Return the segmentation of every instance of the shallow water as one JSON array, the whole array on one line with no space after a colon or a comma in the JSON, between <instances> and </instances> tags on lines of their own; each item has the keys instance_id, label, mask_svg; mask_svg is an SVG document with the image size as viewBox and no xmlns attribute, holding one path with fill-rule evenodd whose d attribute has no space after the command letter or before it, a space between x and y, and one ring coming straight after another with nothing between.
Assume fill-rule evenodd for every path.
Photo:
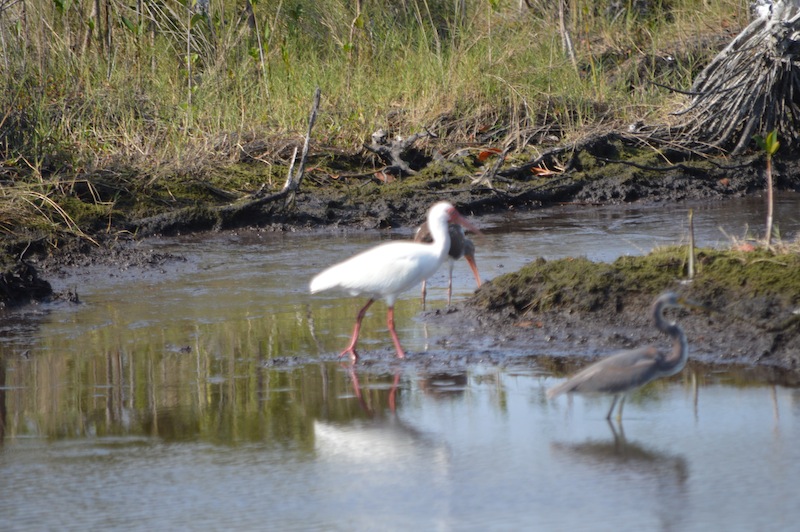
<instances>
[{"instance_id":1,"label":"shallow water","mask_svg":"<svg viewBox=\"0 0 800 532\"><path fill-rule=\"evenodd\" d=\"M0 332L0 411L4 418L0 459L2 529L396 529L697 530L706 529L790 530L800 516L800 446L800 394L796 388L761 382L753 371L724 372L693 365L671 380L654 383L627 401L622 428L605 423L608 398L545 399L544 391L558 380L537 364L537 353L510 354L507 367L477 364L430 367L423 361L446 350L436 340L440 332L420 318L418 293L408 293L397 305L396 322L410 361L351 371L334 357L346 344L360 301L333 294L308 295L307 282L317 270L383 239L409 237L407 230L387 233L279 234L248 232L147 242L140 244L187 257L147 273L90 271L57 282L56 288L78 287L83 305L49 304L3 313ZM618 208L568 206L480 218L486 237L478 241L477 261L484 280L515 270L532 259L582 255L598 261L644 252L656 245L686 242L686 206L643 205ZM693 205L698 245L728 244L735 237L763 227L762 198ZM394 351L385 329L385 307L379 302L367 316L360 345L367 359L391 359ZM781 194L776 215L786 239L800 229L797 195ZM458 262L454 274L455 300L464 299L475 287L466 263ZM429 283L429 305L436 309L445 305L445 267ZM276 357L287 357L288 363L270 364Z\"/></svg>"}]
</instances>

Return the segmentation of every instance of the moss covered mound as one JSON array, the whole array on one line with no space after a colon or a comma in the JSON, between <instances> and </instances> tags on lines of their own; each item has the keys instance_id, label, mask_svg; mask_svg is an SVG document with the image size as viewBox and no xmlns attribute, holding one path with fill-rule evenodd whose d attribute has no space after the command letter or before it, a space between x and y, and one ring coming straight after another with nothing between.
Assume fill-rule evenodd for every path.
<instances>
[{"instance_id":1,"label":"moss covered mound","mask_svg":"<svg viewBox=\"0 0 800 532\"><path fill-rule=\"evenodd\" d=\"M657 339L651 324L648 309L653 298L665 290L674 290L712 309L709 316L682 319L696 352L705 352L716 361L762 362L788 368L800 368L800 255L762 250L748 251L703 249L696 252L696 273L693 280L687 280L687 249L678 247L670 247L657 250L645 256L622 257L612 263L596 263L583 258L570 258L552 261L538 260L513 273L507 274L487 282L468 302L466 306L481 315L494 315L493 326L518 327L540 314L547 317L540 322L555 330L559 321L569 321L577 336L596 339L624 331L637 346L640 341Z\"/></svg>"},{"instance_id":2,"label":"moss covered mound","mask_svg":"<svg viewBox=\"0 0 800 532\"><path fill-rule=\"evenodd\" d=\"M745 251L703 249L696 252L696 274L692 282L687 282L687 252L685 248L669 247L656 250L648 255L621 257L611 264L593 262L583 258L569 258L552 261L540 259L515 272L496 278L480 289L469 304L491 311L505 311L517 314L558 309L586 312L602 310L620 311L626 302L641 296L649 299L667 289L678 290L715 308L727 307L731 305L748 306L746 300L769 300L773 307L771 312L753 317L767 317L780 308L793 309L800 301L800 255L792 253L778 254L765 250Z\"/></svg>"}]
</instances>

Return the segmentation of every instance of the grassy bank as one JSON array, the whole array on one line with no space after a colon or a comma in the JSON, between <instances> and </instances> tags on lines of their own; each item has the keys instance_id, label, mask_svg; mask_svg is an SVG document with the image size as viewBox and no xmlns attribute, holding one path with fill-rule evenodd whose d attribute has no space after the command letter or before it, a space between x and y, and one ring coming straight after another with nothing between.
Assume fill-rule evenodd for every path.
<instances>
[{"instance_id":1,"label":"grassy bank","mask_svg":"<svg viewBox=\"0 0 800 532\"><path fill-rule=\"evenodd\" d=\"M630 295L645 294L645 299L668 289L679 290L681 280L688 284L687 248L678 246L659 248L644 256L624 256L611 263L596 263L583 258L572 258L553 261L537 260L517 271L494 279L473 298L473 304L494 311L506 309L517 315L563 309L579 312L618 311ZM734 305L761 299L771 302L764 308L778 314L781 307L791 316L800 296L800 257L794 248L772 251L762 249L747 251L732 249L702 249L697 251L698 274L689 285L692 296L700 300L712 301L719 306Z\"/></svg>"},{"instance_id":2,"label":"grassy bank","mask_svg":"<svg viewBox=\"0 0 800 532\"><path fill-rule=\"evenodd\" d=\"M796 370L800 365L800 317L797 313L800 294L800 258L794 246L769 251L765 249L696 249L696 273L692 280L688 279L687 246L671 246L657 249L644 256L623 256L611 263L595 263L583 258L571 258L549 261L540 259L525 266L518 271L495 278L484 284L467 303L486 320L488 328L506 327L509 336L515 336L522 329L532 329L537 337L558 336L571 339L578 343L591 339L591 344L608 341L618 349L620 338L631 332L638 338L654 332L648 308L656 295L667 290L675 291L708 307L709 313L695 312L693 317L680 320L686 328L693 352L712 353L716 362L735 361L749 364L758 363Z\"/></svg>"},{"instance_id":3,"label":"grassy bank","mask_svg":"<svg viewBox=\"0 0 800 532\"><path fill-rule=\"evenodd\" d=\"M22 3L0 0L0 42L2 46L0 106L0 233L16 236L31 229L38 233L112 231L118 213L145 215L193 201L197 181L236 191L281 187L286 159L285 143L303 135L314 87L322 88L323 100L314 134L314 149L333 149L353 153L378 128L405 135L427 128L440 137L428 143L498 145L511 142L516 150L575 138L592 129L615 127L639 119L658 121L677 105L677 98L649 81L683 88L725 40L748 22L747 2L684 0L644 2L648 10L610 10L611 2L571 1L565 23L574 47L574 63L562 44L557 7L552 2L505 0L279 1L275 2L177 1L123 3L32 0ZM252 163L249 171L230 170L242 161Z\"/></svg>"}]
</instances>

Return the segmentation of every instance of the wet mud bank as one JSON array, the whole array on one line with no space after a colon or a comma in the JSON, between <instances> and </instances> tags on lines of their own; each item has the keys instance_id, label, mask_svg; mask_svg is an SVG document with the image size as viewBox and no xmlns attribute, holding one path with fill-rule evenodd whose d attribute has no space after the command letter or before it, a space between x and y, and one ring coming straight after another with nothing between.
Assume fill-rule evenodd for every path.
<instances>
[{"instance_id":1,"label":"wet mud bank","mask_svg":"<svg viewBox=\"0 0 800 532\"><path fill-rule=\"evenodd\" d=\"M175 234L197 231L258 227L278 231L321 228L371 229L418 225L433 202L447 199L467 215L479 215L511 209L534 209L556 204L575 203L587 206L631 203L639 201L656 202L722 199L764 190L765 184L763 156L751 155L735 158L691 158L687 155L634 147L614 133L586 140L570 150L554 149L534 159L507 160L502 168L492 171L493 159L470 155L432 160L415 175L389 177L365 160L317 155L308 162L311 168L292 202L279 193L247 195L234 202L214 202L210 196L194 197L188 206L180 206L143 217L120 217L119 226L138 237ZM800 159L774 158L773 174L777 190L800 190ZM359 169L355 178L345 171Z\"/></svg>"},{"instance_id":2,"label":"wet mud bank","mask_svg":"<svg viewBox=\"0 0 800 532\"><path fill-rule=\"evenodd\" d=\"M282 163L276 159L266 175L263 162L244 160L229 168L207 169L204 175L155 180L147 191L128 192L107 181L114 176L103 175L105 187L98 187L98 199L115 203L112 211L99 213L87 209L69 212L84 233L104 247L121 239L253 227L277 231L319 228L385 228L419 224L431 204L444 198L458 206L465 214L478 215L511 209L534 209L562 203L576 203L587 206L629 203L639 201L661 202L704 199L708 200L739 196L765 189L765 159L757 153L735 158L690 157L686 154L648 148L612 133L531 155L530 150L498 161L499 154L475 149L452 149L454 155L431 158L413 175L391 176L381 170L382 164L365 156L324 151L310 155L305 176L294 198L281 192ZM56 261L69 233L54 235L24 235L3 244L2 254L47 253ZM800 158L773 158L773 174L776 189L800 190ZM102 191L107 190L115 195L105 198ZM48 239L58 245L47 248Z\"/></svg>"},{"instance_id":3,"label":"wet mud bank","mask_svg":"<svg viewBox=\"0 0 800 532\"><path fill-rule=\"evenodd\" d=\"M383 182L369 178L332 178L330 172L310 175L290 206L283 201L245 201L239 209L236 203L201 202L138 218L124 212L116 218L116 232L98 231L92 235L99 246L82 238L62 239L57 246L6 245L6 263L4 280L2 305L65 296L48 291L47 278L92 267L152 275L183 259L175 255L164 256L137 244L140 237L253 227L269 231L341 231L418 225L432 203L446 198L468 216L502 211L545 208L553 204L575 203L587 208L634 202L673 202L702 199L722 201L764 189L764 161L756 155L737 159L674 159L668 166L662 153L632 151L612 136L585 143L579 151L555 152L549 158L509 165L481 183L474 182L480 166L468 160L434 162L418 174ZM447 347L464 352L519 342L518 352L549 353L554 343L574 353L598 354L647 342L664 343L649 323L648 308L653 297L669 287L720 311L711 315L677 315L689 335L694 358L713 363L745 363L793 370L800 368L800 325L793 314L800 302L799 265L793 255L779 256L757 252L722 257L707 249L698 258L698 276L690 283L685 283L685 250L673 250L671 255L621 259L611 264L586 263L583 259L533 263L519 271L490 281L456 312L427 316L431 319L453 320L453 337L442 340ZM773 171L777 189L800 190L800 160L776 158ZM542 175L541 168L561 168L558 172Z\"/></svg>"},{"instance_id":4,"label":"wet mud bank","mask_svg":"<svg viewBox=\"0 0 800 532\"><path fill-rule=\"evenodd\" d=\"M44 300L53 297L53 291L49 282L41 278L35 266L25 261L18 261L7 266L0 271L0 308Z\"/></svg>"},{"instance_id":5,"label":"wet mud bank","mask_svg":"<svg viewBox=\"0 0 800 532\"><path fill-rule=\"evenodd\" d=\"M551 369L559 374L576 354L591 357L648 344L669 348L669 340L654 329L649 311L652 300L663 291L672 290L709 308L709 312L679 310L670 312L669 319L679 322L687 334L692 360L715 365L759 365L796 373L800 368L800 257L796 253L776 254L764 250L738 251L704 249L697 252L698 272L691 281L686 278L686 248L657 249L647 256L623 257L612 263L595 263L584 259L538 260L519 270L489 281L454 312L430 314L428 319L450 324L457 333L445 340L457 348L462 345L493 346L524 354L554 355ZM561 363L558 355L566 355Z\"/></svg>"}]
</instances>

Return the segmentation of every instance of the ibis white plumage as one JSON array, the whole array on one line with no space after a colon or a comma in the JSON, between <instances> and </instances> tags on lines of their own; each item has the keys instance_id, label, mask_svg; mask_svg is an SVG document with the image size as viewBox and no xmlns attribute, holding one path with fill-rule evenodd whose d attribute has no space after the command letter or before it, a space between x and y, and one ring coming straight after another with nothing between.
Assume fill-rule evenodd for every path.
<instances>
[{"instance_id":1,"label":"ibis white plumage","mask_svg":"<svg viewBox=\"0 0 800 532\"><path fill-rule=\"evenodd\" d=\"M459 224L475 232L480 232L470 222L460 215L453 205L447 202L438 202L428 210L427 221L432 237L432 243L424 243L405 241L389 242L374 247L326 269L312 279L310 285L311 294L331 289L337 289L348 292L352 296L365 296L369 298L367 302L359 311L350 343L340 355L350 354L354 361L358 358L356 347L362 321L368 308L378 299L385 299L387 306L387 324L399 358L404 358L405 353L399 341L394 325L394 305L398 295L433 275L446 259L450 248L449 223Z\"/></svg>"}]
</instances>

